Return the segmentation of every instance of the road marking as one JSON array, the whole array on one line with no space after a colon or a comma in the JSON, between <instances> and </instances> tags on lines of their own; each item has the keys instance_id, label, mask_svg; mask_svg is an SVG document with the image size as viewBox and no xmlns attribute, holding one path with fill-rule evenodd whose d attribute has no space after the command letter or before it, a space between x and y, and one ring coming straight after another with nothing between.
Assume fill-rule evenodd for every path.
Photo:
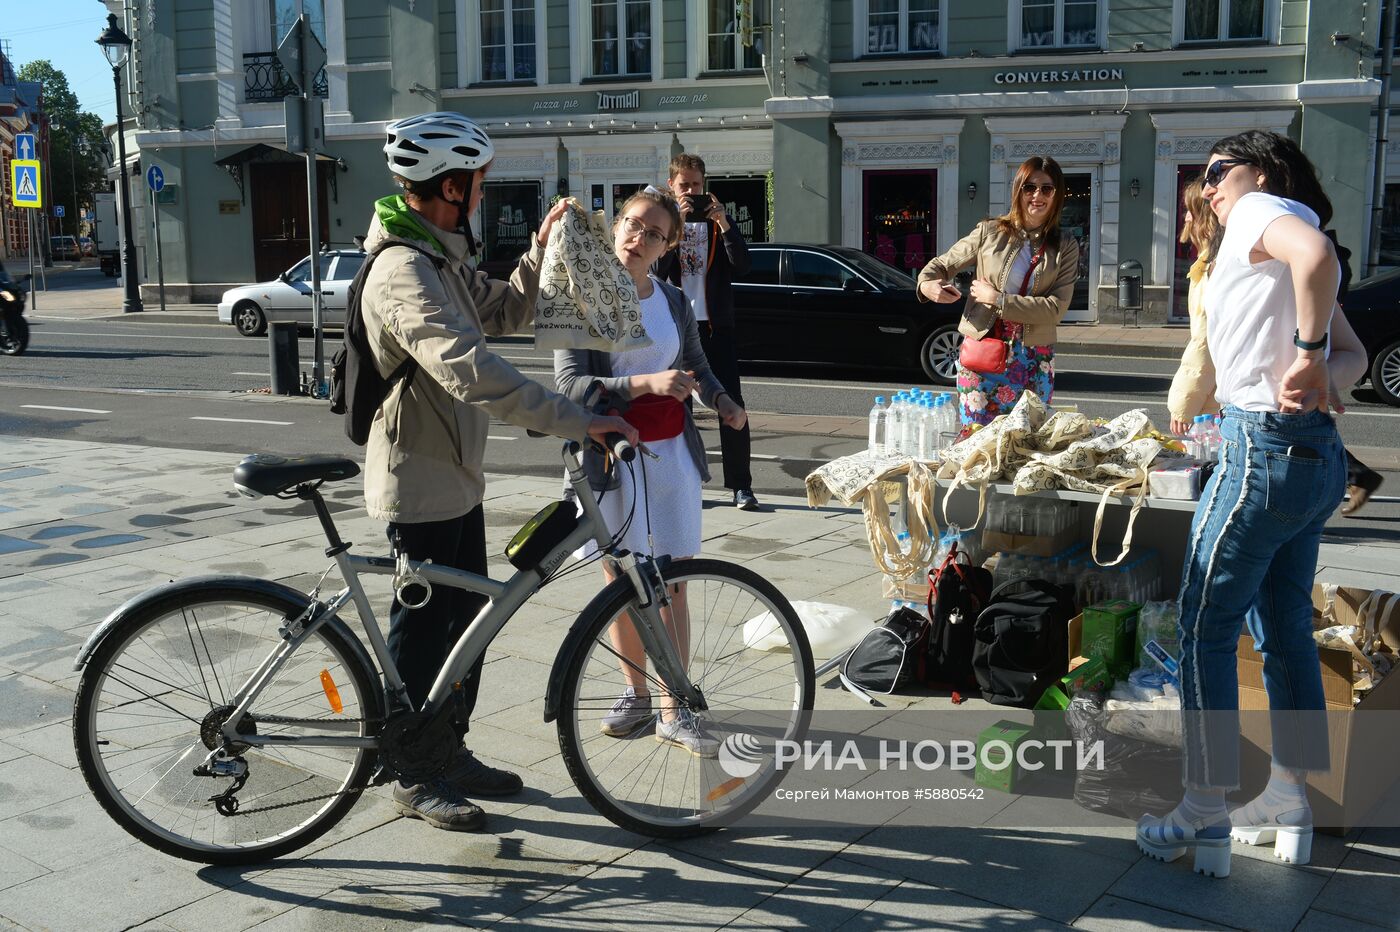
<instances>
[{"instance_id":1,"label":"road marking","mask_svg":"<svg viewBox=\"0 0 1400 932\"><path fill-rule=\"evenodd\" d=\"M499 435L488 435L488 440L511 441L515 441L520 439L519 437Z\"/></svg>"},{"instance_id":2,"label":"road marking","mask_svg":"<svg viewBox=\"0 0 1400 932\"><path fill-rule=\"evenodd\" d=\"M279 426L292 426L294 422L251 419L244 419L213 417L192 416L190 420L233 423L257 424Z\"/></svg>"},{"instance_id":3,"label":"road marking","mask_svg":"<svg viewBox=\"0 0 1400 932\"><path fill-rule=\"evenodd\" d=\"M42 405L21 405L20 408L82 413L103 414L112 414L110 410L84 408Z\"/></svg>"},{"instance_id":4,"label":"road marking","mask_svg":"<svg viewBox=\"0 0 1400 932\"><path fill-rule=\"evenodd\" d=\"M242 376L264 378L270 377L268 372L248 372L234 371L232 375Z\"/></svg>"}]
</instances>

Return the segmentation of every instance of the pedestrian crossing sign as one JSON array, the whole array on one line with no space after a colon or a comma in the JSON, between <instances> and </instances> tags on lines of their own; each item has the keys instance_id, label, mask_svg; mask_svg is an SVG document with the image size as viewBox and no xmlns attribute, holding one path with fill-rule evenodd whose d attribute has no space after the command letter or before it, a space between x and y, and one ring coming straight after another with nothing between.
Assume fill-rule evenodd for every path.
<instances>
[{"instance_id":1,"label":"pedestrian crossing sign","mask_svg":"<svg viewBox=\"0 0 1400 932\"><path fill-rule=\"evenodd\" d=\"M42 208L41 163L37 160L12 159L11 164L11 203L16 207L36 209Z\"/></svg>"}]
</instances>

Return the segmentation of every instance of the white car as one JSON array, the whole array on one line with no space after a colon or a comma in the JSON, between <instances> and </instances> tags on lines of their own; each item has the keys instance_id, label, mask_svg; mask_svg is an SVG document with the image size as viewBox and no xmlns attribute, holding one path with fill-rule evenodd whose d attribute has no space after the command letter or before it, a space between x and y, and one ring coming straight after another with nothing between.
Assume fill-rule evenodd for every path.
<instances>
[{"instance_id":1,"label":"white car","mask_svg":"<svg viewBox=\"0 0 1400 932\"><path fill-rule=\"evenodd\" d=\"M273 281L236 287L225 292L218 306L218 320L222 323L231 323L243 336L259 336L265 333L269 321L288 321L307 326L312 325L311 268L308 256ZM343 327L348 287L365 259L365 254L357 250L331 250L320 253L320 271L323 301L323 326L339 329Z\"/></svg>"}]
</instances>

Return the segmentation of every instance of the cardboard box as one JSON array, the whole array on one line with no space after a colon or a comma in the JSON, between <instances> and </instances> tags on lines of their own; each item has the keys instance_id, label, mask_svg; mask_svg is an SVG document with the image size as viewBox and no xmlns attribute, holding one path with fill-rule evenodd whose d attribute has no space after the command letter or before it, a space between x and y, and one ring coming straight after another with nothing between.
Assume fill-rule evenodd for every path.
<instances>
[{"instance_id":1,"label":"cardboard box","mask_svg":"<svg viewBox=\"0 0 1400 932\"><path fill-rule=\"evenodd\" d=\"M1068 709L1071 698L1082 690L1100 688L1108 691L1116 681L1101 658L1094 658L1075 665L1071 671L1046 690L1034 708L1043 711L1062 711Z\"/></svg>"},{"instance_id":2,"label":"cardboard box","mask_svg":"<svg viewBox=\"0 0 1400 932\"><path fill-rule=\"evenodd\" d=\"M1394 724L1400 717L1400 670L1391 671L1358 705L1352 705L1353 663L1349 650L1318 647L1328 724L1331 770L1308 775L1309 796L1317 828L1341 835L1362 823L1400 775L1400 744ZM1269 709L1263 682L1263 660L1248 634L1239 640L1237 662L1242 735L1241 750L1242 773L1267 774L1268 753L1271 746L1268 718L1256 712ZM1358 608L1370 594L1369 590L1338 587L1333 610L1336 621L1325 621L1321 613L1325 600L1322 585L1313 586L1314 627L1319 629L1332 624L1359 624ZM1395 824L1394 815L1387 810L1386 824Z\"/></svg>"},{"instance_id":3,"label":"cardboard box","mask_svg":"<svg viewBox=\"0 0 1400 932\"><path fill-rule=\"evenodd\" d=\"M1006 533L987 530L983 531L982 546L985 553L1006 552L1045 557L1058 555L1076 543L1078 539L1077 529L1072 527L1052 536L1036 536Z\"/></svg>"},{"instance_id":4,"label":"cardboard box","mask_svg":"<svg viewBox=\"0 0 1400 932\"><path fill-rule=\"evenodd\" d=\"M1008 720L1003 720L979 733L977 737L977 762L975 772L975 782L981 786L1009 793L1016 792L1018 784L1025 776L1020 770L1015 758L1017 750L1021 744L1030 738L1035 726ZM985 767L983 749L985 743L994 740L1004 741L1010 748L1010 759L1006 760L1000 747L988 752L987 756L995 765L1005 762L1005 766L994 769Z\"/></svg>"},{"instance_id":5,"label":"cardboard box","mask_svg":"<svg viewBox=\"0 0 1400 932\"><path fill-rule=\"evenodd\" d=\"M1085 607L1082 614L1080 652L1089 659L1102 658L1115 677L1124 678L1130 673L1136 662L1136 634L1137 620L1141 607L1138 603L1117 600Z\"/></svg>"},{"instance_id":6,"label":"cardboard box","mask_svg":"<svg viewBox=\"0 0 1400 932\"><path fill-rule=\"evenodd\" d=\"M1152 470L1149 474L1149 493L1151 497L1176 500L1199 500L1203 482L1203 470L1199 464L1189 461L1176 461L1171 465Z\"/></svg>"}]
</instances>

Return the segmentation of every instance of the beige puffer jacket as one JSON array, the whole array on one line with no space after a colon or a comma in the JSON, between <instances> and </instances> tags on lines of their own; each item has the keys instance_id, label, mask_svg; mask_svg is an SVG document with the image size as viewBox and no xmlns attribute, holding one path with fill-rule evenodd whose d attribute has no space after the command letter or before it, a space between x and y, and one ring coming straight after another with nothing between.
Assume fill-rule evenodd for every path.
<instances>
[{"instance_id":1,"label":"beige puffer jacket","mask_svg":"<svg viewBox=\"0 0 1400 932\"><path fill-rule=\"evenodd\" d=\"M485 484L482 464L490 417L548 434L583 441L591 417L583 408L525 376L491 350L484 337L515 333L533 320L542 250L533 244L508 282L494 280L466 265L466 237L434 227L396 196L380 200L365 243L366 252L389 250L377 258L364 284L362 308L376 366L386 378L410 354L420 367L410 380L397 382L374 419L366 450L365 495L368 514L383 521L422 523L459 517L482 503ZM441 269L417 250L391 247L394 242L409 242L444 259Z\"/></svg>"}]
</instances>

